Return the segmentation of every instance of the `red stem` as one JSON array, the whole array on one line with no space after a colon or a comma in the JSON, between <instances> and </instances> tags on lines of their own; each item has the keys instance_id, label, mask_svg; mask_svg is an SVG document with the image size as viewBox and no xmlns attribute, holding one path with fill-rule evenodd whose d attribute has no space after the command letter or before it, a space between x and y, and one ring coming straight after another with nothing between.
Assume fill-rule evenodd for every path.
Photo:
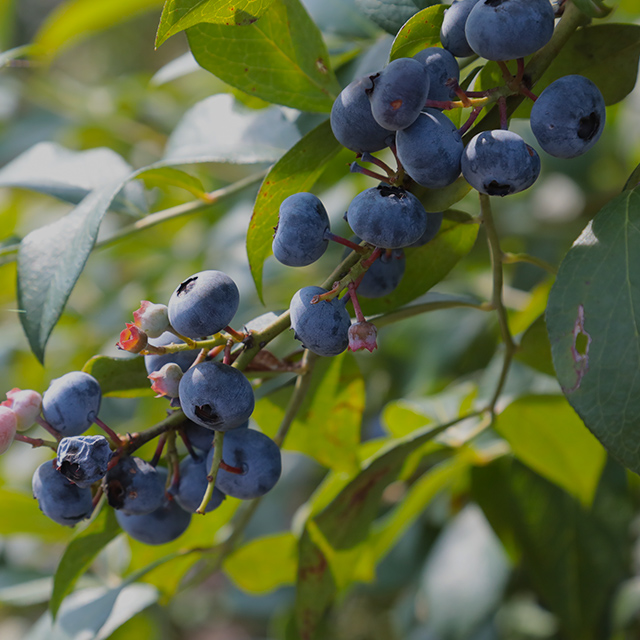
<instances>
[{"instance_id":1,"label":"red stem","mask_svg":"<svg viewBox=\"0 0 640 640\"><path fill-rule=\"evenodd\" d=\"M226 326L224 330L232 336L236 341L241 342L247 338L247 334L235 330L231 327L230 326Z\"/></svg>"},{"instance_id":2,"label":"red stem","mask_svg":"<svg viewBox=\"0 0 640 640\"><path fill-rule=\"evenodd\" d=\"M366 253L367 249L347 239L337 235L327 229L324 234L324 238L345 246L361 254Z\"/></svg>"},{"instance_id":3,"label":"red stem","mask_svg":"<svg viewBox=\"0 0 640 640\"><path fill-rule=\"evenodd\" d=\"M24 435L20 433L15 433L14 440L20 441L29 444L34 448L38 447L47 446L53 448L46 442L40 438L33 438Z\"/></svg>"},{"instance_id":4,"label":"red stem","mask_svg":"<svg viewBox=\"0 0 640 640\"><path fill-rule=\"evenodd\" d=\"M508 129L508 119L506 99L504 96L501 96L498 101L499 112L500 116L500 125L501 129L506 130Z\"/></svg>"},{"instance_id":5,"label":"red stem","mask_svg":"<svg viewBox=\"0 0 640 640\"><path fill-rule=\"evenodd\" d=\"M234 344L232 340L228 340L224 349L223 364L230 365L231 365L232 361L231 356L231 351L233 344Z\"/></svg>"},{"instance_id":6,"label":"red stem","mask_svg":"<svg viewBox=\"0 0 640 640\"><path fill-rule=\"evenodd\" d=\"M219 468L224 470L230 473L237 474L239 475L244 473L243 469L241 468L231 466L226 463L222 460L220 463Z\"/></svg>"},{"instance_id":7,"label":"red stem","mask_svg":"<svg viewBox=\"0 0 640 640\"><path fill-rule=\"evenodd\" d=\"M357 322L365 322L366 320L364 315L361 309L357 296L356 289L357 287L354 282L350 282L348 286L350 298L356 315Z\"/></svg>"},{"instance_id":8,"label":"red stem","mask_svg":"<svg viewBox=\"0 0 640 640\"><path fill-rule=\"evenodd\" d=\"M156 467L160 460L167 440L167 436L168 435L164 434L159 437L157 446L153 457L150 463L152 466Z\"/></svg>"},{"instance_id":9,"label":"red stem","mask_svg":"<svg viewBox=\"0 0 640 640\"><path fill-rule=\"evenodd\" d=\"M36 422L54 437L58 442L62 439L62 435L58 432L45 420L41 417L36 418Z\"/></svg>"},{"instance_id":10,"label":"red stem","mask_svg":"<svg viewBox=\"0 0 640 640\"><path fill-rule=\"evenodd\" d=\"M94 423L104 430L111 439L116 446L119 447L123 445L122 441L118 434L105 424L100 418L96 416L93 420Z\"/></svg>"},{"instance_id":11,"label":"red stem","mask_svg":"<svg viewBox=\"0 0 640 640\"><path fill-rule=\"evenodd\" d=\"M384 176L363 167L354 161L350 166L350 173L360 173L366 175L375 179L381 181L391 184L391 180L388 176Z\"/></svg>"},{"instance_id":12,"label":"red stem","mask_svg":"<svg viewBox=\"0 0 640 640\"><path fill-rule=\"evenodd\" d=\"M461 136L469 130L476 120L481 112L483 108L482 106L477 106L471 113L469 117L465 123L457 130Z\"/></svg>"}]
</instances>

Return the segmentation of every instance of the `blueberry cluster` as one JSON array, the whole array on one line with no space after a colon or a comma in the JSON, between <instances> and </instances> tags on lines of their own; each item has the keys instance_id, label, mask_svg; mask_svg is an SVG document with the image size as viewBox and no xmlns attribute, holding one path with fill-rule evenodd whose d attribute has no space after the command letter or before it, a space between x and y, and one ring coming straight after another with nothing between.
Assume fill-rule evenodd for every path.
<instances>
[{"instance_id":1,"label":"blueberry cluster","mask_svg":"<svg viewBox=\"0 0 640 640\"><path fill-rule=\"evenodd\" d=\"M243 336L229 327L239 305L239 292L233 280L220 271L202 271L186 279L175 290L167 306L144 301L120 336L119 348L144 355L152 389L171 400L170 414L182 416L171 430L160 435L155 457L149 462L133 454L144 443L138 434L119 436L98 417L102 396L99 382L87 372L70 372L53 381L42 397L35 391L12 389L0 407L0 454L16 439L38 446L50 446L56 449L56 460L44 462L36 469L32 482L33 494L44 514L60 524L72 526L89 517L103 494L121 526L131 537L147 544L163 544L178 538L188 527L193 513L213 511L229 496L244 500L260 497L272 489L281 475L281 453L275 442L263 433L248 428L255 401L252 386L242 372L232 366L231 335L239 342ZM188 455L178 464L175 443L167 456L168 468L159 464L167 440L174 444L176 431L183 439ZM20 434L37 422L56 438L55 444ZM94 423L108 435L84 435ZM210 349L201 347L215 341L219 333L223 344ZM214 461L216 442L222 444L221 460ZM209 474L214 467L217 472L215 483ZM214 360L223 351L223 362ZM224 431L225 437L215 438Z\"/></svg>"}]
</instances>

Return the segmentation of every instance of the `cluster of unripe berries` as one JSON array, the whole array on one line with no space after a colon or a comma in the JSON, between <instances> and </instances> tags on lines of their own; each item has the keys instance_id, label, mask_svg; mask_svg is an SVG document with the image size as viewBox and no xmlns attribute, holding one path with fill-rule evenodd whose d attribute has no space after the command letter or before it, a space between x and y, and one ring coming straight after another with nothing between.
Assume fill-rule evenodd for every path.
<instances>
[{"instance_id":1,"label":"cluster of unripe berries","mask_svg":"<svg viewBox=\"0 0 640 640\"><path fill-rule=\"evenodd\" d=\"M583 76L571 75L555 81L537 98L523 83L524 58L542 48L553 36L555 15L549 0L455 0L445 12L441 33L442 47L426 48L411 58L396 58L378 73L358 78L345 87L333 104L330 121L334 135L343 146L355 152L361 160L381 167L387 175L375 174L354 162L351 169L379 179L381 183L358 194L349 205L344 218L356 235L350 242L331 233L328 215L320 199L309 193L297 193L282 201L272 247L275 258L286 266L308 266L323 255L331 239L358 250L354 243L363 241L376 250L371 258L361 260L361 268L343 298L318 287L306 287L295 293L290 306L292 328L306 347L322 356L336 355L346 349L375 348L375 329L360 313L355 291L368 298L389 295L398 286L404 271L404 248L419 246L433 239L441 226L442 212L427 212L419 199L408 190L415 184L435 190L452 184L461 175L480 193L499 197L525 190L538 179L541 158L519 135L508 130L505 96L517 91L534 100L531 115L531 129L542 149L555 157L572 158L588 151L600 137L605 121L605 102L596 85ZM502 64L508 86L480 92L465 92L459 85L460 70L456 58L475 54ZM465 145L462 136L487 104L498 101L502 129L480 132ZM442 110L472 106L469 120L458 130ZM395 171L371 154L389 147L398 163ZM511 76L503 61L518 60L518 76ZM351 299L358 320L353 326L345 307Z\"/></svg>"},{"instance_id":2,"label":"cluster of unripe berries","mask_svg":"<svg viewBox=\"0 0 640 640\"><path fill-rule=\"evenodd\" d=\"M195 511L208 512L218 507L227 496L243 499L258 498L272 489L281 475L281 453L275 442L261 432L248 428L255 401L252 386L242 372L225 362L214 361L215 354L189 348L183 343L206 338L228 327L238 307L239 295L236 285L224 272L203 270L179 284L167 306L143 302L120 337L118 347L145 355L145 365L156 392L171 399L172 408L180 407L186 417L177 428L189 452L180 464L168 468L158 465L164 446L163 435L151 463L133 455L139 435L120 437L98 418L102 395L98 381L86 372L71 372L53 381L42 397L34 391L11 390L0 408L0 443L4 452L14 438L39 446L44 441L15 434L37 422L57 439L56 459L41 464L33 475L33 493L43 513L58 523L71 526L90 516L103 492L121 527L132 537L147 544L162 544L175 539L186 530ZM209 475L215 454L214 438L216 431L225 431L222 454L210 500L202 504L212 479ZM83 435L94 423L105 430L111 441L101 435Z\"/></svg>"}]
</instances>

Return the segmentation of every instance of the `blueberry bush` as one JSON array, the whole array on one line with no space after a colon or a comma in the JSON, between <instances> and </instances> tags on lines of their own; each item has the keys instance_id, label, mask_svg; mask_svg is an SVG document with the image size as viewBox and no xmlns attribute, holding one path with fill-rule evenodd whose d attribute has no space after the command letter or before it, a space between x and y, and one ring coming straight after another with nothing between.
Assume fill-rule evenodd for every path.
<instances>
[{"instance_id":1,"label":"blueberry bush","mask_svg":"<svg viewBox=\"0 0 640 640\"><path fill-rule=\"evenodd\" d=\"M222 0L0 1L0 266L2 394L0 414L0 633L3 639L237 638L409 640L629 640L640 635L640 376L640 270L640 131L639 108L640 8L634 0Z\"/></svg>"}]
</instances>

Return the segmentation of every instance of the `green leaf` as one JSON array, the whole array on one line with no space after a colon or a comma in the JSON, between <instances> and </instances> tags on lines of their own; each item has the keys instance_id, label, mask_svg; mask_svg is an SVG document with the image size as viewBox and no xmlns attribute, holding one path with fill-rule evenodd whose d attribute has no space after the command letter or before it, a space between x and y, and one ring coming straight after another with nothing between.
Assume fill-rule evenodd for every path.
<instances>
[{"instance_id":1,"label":"green leaf","mask_svg":"<svg viewBox=\"0 0 640 640\"><path fill-rule=\"evenodd\" d=\"M530 326L525 332L521 338L518 350L515 355L516 359L541 372L551 376L555 376L555 371L553 367L551 352L551 348L547 332L544 316L539 316Z\"/></svg>"},{"instance_id":2,"label":"green leaf","mask_svg":"<svg viewBox=\"0 0 640 640\"><path fill-rule=\"evenodd\" d=\"M305 136L276 163L264 180L258 193L247 235L247 250L250 268L259 295L262 301L262 277L264 260L273 253L271 249L274 228L277 224L280 204L287 197L298 192L310 190L322 173L326 165L342 148L333 135L328 120L319 125Z\"/></svg>"},{"instance_id":3,"label":"green leaf","mask_svg":"<svg viewBox=\"0 0 640 640\"><path fill-rule=\"evenodd\" d=\"M52 142L43 142L35 145L7 164L0 171L0 187L16 187L34 191L55 197L63 201L78 204L93 190L119 180L125 181L134 169L121 156L110 149L102 147L83 151L72 151ZM125 185L113 202L113 207L125 211L146 211L146 203L142 187L138 184L132 183Z\"/></svg>"},{"instance_id":4,"label":"green leaf","mask_svg":"<svg viewBox=\"0 0 640 640\"><path fill-rule=\"evenodd\" d=\"M45 516L38 508L37 503L31 495L26 495L0 487L0 509L3 513L11 514L11 517L0 518L0 535L5 536L20 534L31 534L46 542L66 542L71 536L70 528L61 526Z\"/></svg>"},{"instance_id":5,"label":"green leaf","mask_svg":"<svg viewBox=\"0 0 640 640\"><path fill-rule=\"evenodd\" d=\"M591 18L603 18L610 14L614 7L607 6L603 0L573 0L575 5L584 13Z\"/></svg>"},{"instance_id":6,"label":"green leaf","mask_svg":"<svg viewBox=\"0 0 640 640\"><path fill-rule=\"evenodd\" d=\"M121 182L115 186L111 185L94 190L69 214L57 221L29 233L21 242L18 254L18 300L20 311L20 320L33 352L39 360L43 363L45 347L52 330L57 322L94 245L101 221L115 195L120 190Z\"/></svg>"},{"instance_id":7,"label":"green leaf","mask_svg":"<svg viewBox=\"0 0 640 640\"><path fill-rule=\"evenodd\" d=\"M471 191L471 186L461 175L455 182L448 186L438 189L430 189L418 186L414 189L414 194L420 199L427 212L439 212L448 209L467 195Z\"/></svg>"},{"instance_id":8,"label":"green leaf","mask_svg":"<svg viewBox=\"0 0 640 640\"><path fill-rule=\"evenodd\" d=\"M0 69L11 64L15 60L29 54L32 49L32 45L24 45L0 52ZM0 15L3 10L2 3L0 1ZM4 27L0 27L1 30Z\"/></svg>"},{"instance_id":9,"label":"green leaf","mask_svg":"<svg viewBox=\"0 0 640 640\"><path fill-rule=\"evenodd\" d=\"M100 2L93 0L67 0L50 13L40 28L34 39L34 49L48 58L53 58L69 47L97 32L107 29L115 25L129 20L135 15L158 8L162 5L162 0L112 0Z\"/></svg>"},{"instance_id":10,"label":"green leaf","mask_svg":"<svg viewBox=\"0 0 640 640\"><path fill-rule=\"evenodd\" d=\"M239 588L249 593L256 594L264 594L283 586L295 583L297 568L297 538L290 532L285 532L256 539L242 546L225 559L223 566L224 571Z\"/></svg>"},{"instance_id":11,"label":"green leaf","mask_svg":"<svg viewBox=\"0 0 640 640\"><path fill-rule=\"evenodd\" d=\"M382 418L383 422L388 430L394 438L400 438L408 435L421 428L433 423L433 419L419 411L417 407L406 401L400 400L386 405L383 411Z\"/></svg>"},{"instance_id":12,"label":"green leaf","mask_svg":"<svg viewBox=\"0 0 640 640\"><path fill-rule=\"evenodd\" d=\"M92 519L86 527L76 533L66 549L58 565L54 578L53 590L49 604L49 609L54 619L64 598L72 589L77 580L89 567L99 552L120 533L120 528L116 520L114 510L104 504L102 509Z\"/></svg>"},{"instance_id":13,"label":"green leaf","mask_svg":"<svg viewBox=\"0 0 640 640\"><path fill-rule=\"evenodd\" d=\"M473 469L473 493L493 527L508 548L514 548L521 557L527 581L533 588L541 603L556 615L560 627L558 636L570 640L600 640L609 623L610 606L615 589L628 572L629 542L628 529L633 513L623 470L611 463L607 465L591 508L587 510L576 500L556 486L513 459L503 458L487 466Z\"/></svg>"},{"instance_id":14,"label":"green leaf","mask_svg":"<svg viewBox=\"0 0 640 640\"><path fill-rule=\"evenodd\" d=\"M205 99L188 110L170 135L164 154L163 162L180 163L193 163L195 158L206 162L258 163L263 162L275 162L292 146L301 138L295 125L286 118L282 109L274 106L259 110L248 109L237 102L230 94L218 94Z\"/></svg>"},{"instance_id":15,"label":"green leaf","mask_svg":"<svg viewBox=\"0 0 640 640\"><path fill-rule=\"evenodd\" d=\"M299 451L312 457L328 468L343 471L353 471L358 468L357 446L360 441L360 430L365 401L364 381L353 355L345 352L335 357L318 359L315 363L310 388L291 428L285 444L287 450ZM274 435L284 416L291 391L285 388L260 400L257 404L253 417L261 428L269 435Z\"/></svg>"},{"instance_id":16,"label":"green leaf","mask_svg":"<svg viewBox=\"0 0 640 640\"><path fill-rule=\"evenodd\" d=\"M355 0L356 5L365 16L394 36L399 30L418 10L437 3L440 0Z\"/></svg>"},{"instance_id":17,"label":"green leaf","mask_svg":"<svg viewBox=\"0 0 640 640\"><path fill-rule=\"evenodd\" d=\"M640 300L638 275L640 271L640 190L624 192L605 206L588 225L567 254L560 267L556 281L550 293L546 314L546 321L550 339L554 366L563 392L586 425L612 455L633 471L640 474L640 459L637 454L640 443L640 380L637 373L640 368Z\"/></svg>"},{"instance_id":18,"label":"green leaf","mask_svg":"<svg viewBox=\"0 0 640 640\"><path fill-rule=\"evenodd\" d=\"M136 397L153 396L156 394L151 389L144 362L144 358L140 356L127 358L117 358L105 356L94 356L85 363L82 370L96 378L100 384L103 396L122 397Z\"/></svg>"},{"instance_id":19,"label":"green leaf","mask_svg":"<svg viewBox=\"0 0 640 640\"><path fill-rule=\"evenodd\" d=\"M422 10L411 17L402 27L394 39L389 56L390 60L405 57L411 57L420 51L428 47L441 46L440 32L446 7L438 4Z\"/></svg>"},{"instance_id":20,"label":"green leaf","mask_svg":"<svg viewBox=\"0 0 640 640\"><path fill-rule=\"evenodd\" d=\"M226 0L166 0L156 36L156 49L170 37L188 28L201 23L208 23L229 26L244 26L251 25L263 15L272 4L274 0L236 0L231 4Z\"/></svg>"},{"instance_id":21,"label":"green leaf","mask_svg":"<svg viewBox=\"0 0 640 640\"><path fill-rule=\"evenodd\" d=\"M640 25L628 24L598 24L577 30L562 49L533 90L538 95L550 84L561 77L572 74L582 75L593 81L602 92L606 105L615 104L627 96L635 86L638 73L638 64L640 56ZM514 113L514 117L529 118L532 104L530 100L525 100Z\"/></svg>"},{"instance_id":22,"label":"green leaf","mask_svg":"<svg viewBox=\"0 0 640 640\"><path fill-rule=\"evenodd\" d=\"M340 87L330 66L328 53L319 31L304 9L299 0L278 0L258 22L246 27L231 27L209 24L201 24L188 28L187 33L190 48L199 64L228 84L267 101L306 111L329 112Z\"/></svg>"},{"instance_id":23,"label":"green leaf","mask_svg":"<svg viewBox=\"0 0 640 640\"><path fill-rule=\"evenodd\" d=\"M159 188L164 190L168 187L177 187L187 191L196 197L206 199L207 195L201 181L197 178L181 170L169 167L159 167L161 168L151 169L138 175L138 178L142 180L147 188Z\"/></svg>"},{"instance_id":24,"label":"green leaf","mask_svg":"<svg viewBox=\"0 0 640 640\"><path fill-rule=\"evenodd\" d=\"M363 463L362 470L337 492L326 506L318 511L314 507L312 518L307 522L299 543L299 562L295 612L299 633L304 638L312 638L321 617L337 593L339 583L331 570L330 559L336 552L354 550L339 558L349 558L357 575L371 567L372 557L367 554L367 549L354 549L367 539L372 523L379 511L382 494L386 487L399 476L404 465L413 453L446 429L447 425L428 426L402 439L393 441L382 447L369 459ZM345 576L340 576L344 587Z\"/></svg>"},{"instance_id":25,"label":"green leaf","mask_svg":"<svg viewBox=\"0 0 640 640\"><path fill-rule=\"evenodd\" d=\"M157 601L160 594L155 587L147 584L129 584L125 582L111 590L104 587L90 588L73 593L63 601L55 623L49 611L37 622L25 640L106 640L117 629L131 618Z\"/></svg>"},{"instance_id":26,"label":"green leaf","mask_svg":"<svg viewBox=\"0 0 640 640\"><path fill-rule=\"evenodd\" d=\"M624 191L631 190L635 189L636 187L640 186L640 163L634 170L629 177L623 189Z\"/></svg>"},{"instance_id":27,"label":"green leaf","mask_svg":"<svg viewBox=\"0 0 640 640\"><path fill-rule=\"evenodd\" d=\"M557 396L526 396L512 403L498 416L495 427L499 434L507 440L515 456L528 466L548 480L555 483L586 506L591 505L606 459L606 452L587 430L563 397Z\"/></svg>"},{"instance_id":28,"label":"green leaf","mask_svg":"<svg viewBox=\"0 0 640 640\"><path fill-rule=\"evenodd\" d=\"M464 256L468 254L475 242L478 232L478 226L468 214L452 210L443 221L442 226L437 236L427 244L419 248L405 249L406 261L405 272L397 288L389 295L375 299L361 299L361 306L366 315L386 312L406 304L422 295L443 279Z\"/></svg>"}]
</instances>

